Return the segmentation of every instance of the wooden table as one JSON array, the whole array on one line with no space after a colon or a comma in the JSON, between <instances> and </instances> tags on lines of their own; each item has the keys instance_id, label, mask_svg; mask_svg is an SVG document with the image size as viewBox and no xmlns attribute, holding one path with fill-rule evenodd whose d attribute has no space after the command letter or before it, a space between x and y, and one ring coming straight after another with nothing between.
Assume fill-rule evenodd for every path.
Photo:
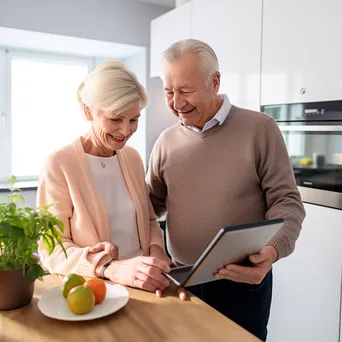
<instances>
[{"instance_id":1,"label":"wooden table","mask_svg":"<svg viewBox=\"0 0 342 342\"><path fill-rule=\"evenodd\" d=\"M178 299L175 288L169 288L162 298L157 298L155 294L128 288L130 298L128 304L121 310L109 316L97 320L81 322L71 322L54 320L42 315L37 306L41 293L61 284L59 278L55 275L44 276L44 282L36 281L34 296L31 304L21 309L10 311L0 311L0 342L28 342L32 341L51 342L112 342L121 341L137 342L178 341L193 342L216 342L220 341L231 342L258 342L258 339L216 311L196 297L191 296L189 300L183 302Z\"/></svg>"}]
</instances>

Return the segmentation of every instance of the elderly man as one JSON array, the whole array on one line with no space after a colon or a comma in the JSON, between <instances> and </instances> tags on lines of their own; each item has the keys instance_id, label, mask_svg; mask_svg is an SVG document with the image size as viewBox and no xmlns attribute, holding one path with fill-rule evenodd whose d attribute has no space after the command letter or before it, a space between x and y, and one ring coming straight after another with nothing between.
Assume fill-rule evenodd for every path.
<instances>
[{"instance_id":1,"label":"elderly man","mask_svg":"<svg viewBox=\"0 0 342 342\"><path fill-rule=\"evenodd\" d=\"M160 216L167 211L167 247L175 263L181 265L192 265L221 227L282 217L286 220L281 230L258 254L250 256L250 265L227 265L214 275L221 280L192 287L188 289L210 305L261 339L266 340L272 293L272 263L292 253L300 232L305 213L282 136L274 120L265 114L233 106L226 95L219 94L220 78L218 59L211 47L200 41L190 39L174 43L163 54L164 65L163 82L167 104L175 115L179 118L179 122L162 133L156 142L151 156L147 180L155 213Z\"/></svg>"}]
</instances>

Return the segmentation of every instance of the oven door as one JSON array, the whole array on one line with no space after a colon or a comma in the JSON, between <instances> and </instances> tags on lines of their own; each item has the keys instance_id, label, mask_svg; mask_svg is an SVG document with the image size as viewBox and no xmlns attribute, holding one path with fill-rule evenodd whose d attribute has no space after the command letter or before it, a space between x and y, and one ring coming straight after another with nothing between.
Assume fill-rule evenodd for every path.
<instances>
[{"instance_id":1,"label":"oven door","mask_svg":"<svg viewBox=\"0 0 342 342\"><path fill-rule=\"evenodd\" d=\"M311 122L310 125L292 125L283 123L279 123L279 127L285 141L292 164L297 184L302 196L303 201L335 208L342 209L342 125L333 126L329 125L315 124Z\"/></svg>"}]
</instances>

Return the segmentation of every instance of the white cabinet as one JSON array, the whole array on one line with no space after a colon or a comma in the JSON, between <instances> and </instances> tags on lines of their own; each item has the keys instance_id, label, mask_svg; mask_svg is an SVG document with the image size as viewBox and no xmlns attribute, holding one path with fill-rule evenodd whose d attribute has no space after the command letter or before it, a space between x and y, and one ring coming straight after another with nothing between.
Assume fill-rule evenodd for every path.
<instances>
[{"instance_id":1,"label":"white cabinet","mask_svg":"<svg viewBox=\"0 0 342 342\"><path fill-rule=\"evenodd\" d=\"M191 1L179 7L178 7L151 21L150 64L150 77L161 76L161 66L160 61L161 53L173 43L180 40L191 38L191 8L192 4Z\"/></svg>"},{"instance_id":2,"label":"white cabinet","mask_svg":"<svg viewBox=\"0 0 342 342\"><path fill-rule=\"evenodd\" d=\"M255 110L259 110L260 103L260 76L262 5L262 0L193 0L192 29L192 34L193 38L205 41L213 48L218 57L222 76L220 92L227 94L233 104Z\"/></svg>"},{"instance_id":3,"label":"white cabinet","mask_svg":"<svg viewBox=\"0 0 342 342\"><path fill-rule=\"evenodd\" d=\"M262 62L261 104L271 104L311 102L342 99L342 0L264 0L263 21Z\"/></svg>"},{"instance_id":4,"label":"white cabinet","mask_svg":"<svg viewBox=\"0 0 342 342\"><path fill-rule=\"evenodd\" d=\"M307 215L303 225L302 232L298 240L295 252L289 257L279 261L274 266L274 277L273 298L269 328L268 342L338 342L341 298L342 240L342 211L311 205L305 204Z\"/></svg>"}]
</instances>

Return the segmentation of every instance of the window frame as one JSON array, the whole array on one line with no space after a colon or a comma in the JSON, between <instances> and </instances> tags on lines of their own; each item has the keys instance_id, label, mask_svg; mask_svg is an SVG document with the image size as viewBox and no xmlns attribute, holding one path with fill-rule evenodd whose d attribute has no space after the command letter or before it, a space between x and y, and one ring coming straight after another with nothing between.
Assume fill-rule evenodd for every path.
<instances>
[{"instance_id":1,"label":"window frame","mask_svg":"<svg viewBox=\"0 0 342 342\"><path fill-rule=\"evenodd\" d=\"M0 47L0 74L4 76L0 78L0 166L0 183L6 184L8 179L12 174L12 131L11 92L11 81L12 67L11 63L13 59L22 59L34 61L47 62L72 65L85 65L88 69L88 74L96 67L96 61L95 57L83 56L79 56L38 51L14 49L4 47ZM18 177L18 181L23 182L37 182L39 175L30 176Z\"/></svg>"}]
</instances>

